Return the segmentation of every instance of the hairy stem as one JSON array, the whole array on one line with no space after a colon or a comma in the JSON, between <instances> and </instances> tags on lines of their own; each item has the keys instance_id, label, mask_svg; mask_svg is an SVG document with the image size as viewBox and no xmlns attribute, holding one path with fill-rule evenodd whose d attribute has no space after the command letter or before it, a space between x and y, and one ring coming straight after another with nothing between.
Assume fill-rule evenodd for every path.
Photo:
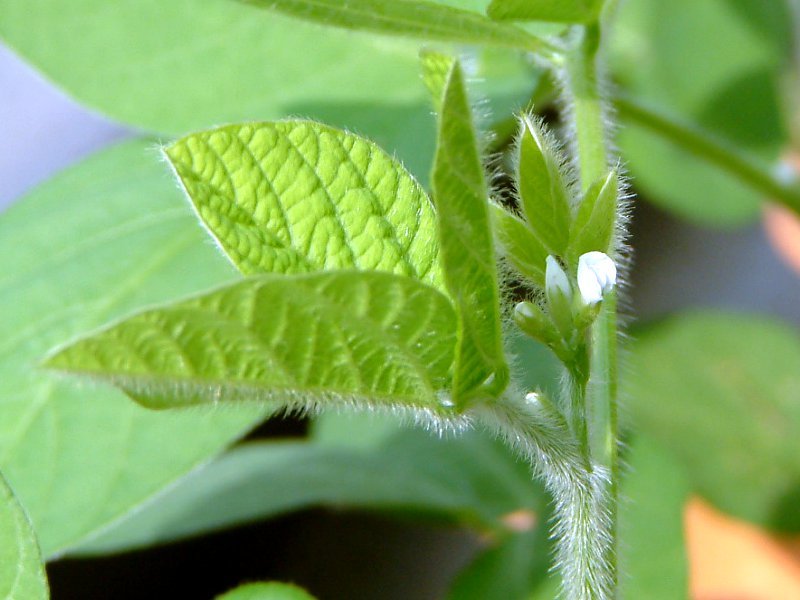
<instances>
[{"instance_id":1,"label":"hairy stem","mask_svg":"<svg viewBox=\"0 0 800 600\"><path fill-rule=\"evenodd\" d=\"M477 408L477 418L519 453L532 467L534 475L542 478L554 499L555 520L554 531L556 546L555 566L561 575L564 595L570 600L605 600L610 597L613 584L604 565L611 538L605 505L608 486L608 473L603 467L593 467L581 450L565 419L546 397L531 394L523 401L507 395L499 402Z\"/></svg>"},{"instance_id":2,"label":"hairy stem","mask_svg":"<svg viewBox=\"0 0 800 600\"><path fill-rule=\"evenodd\" d=\"M613 293L606 298L602 310L591 331L591 350L590 383L585 414L590 416L589 421L592 459L602 465L610 475L607 493L604 495L610 538L606 554L600 561L607 568L612 590L617 590L617 519L619 463L617 447L618 433L617 404L617 330L616 299ZM574 50L566 57L566 92L570 99L576 139L575 150L581 185L584 191L596 180L606 175L609 163L607 148L605 111L602 97L597 55L600 44L600 24L594 24L576 30L577 43Z\"/></svg>"},{"instance_id":3,"label":"hairy stem","mask_svg":"<svg viewBox=\"0 0 800 600\"><path fill-rule=\"evenodd\" d=\"M683 122L628 98L617 98L615 104L620 117L647 129L659 135L707 162L718 167L754 190L800 214L800 183L796 180L784 180L777 175L774 168L753 156L738 150L733 144L721 140L713 134L687 122Z\"/></svg>"}]
</instances>

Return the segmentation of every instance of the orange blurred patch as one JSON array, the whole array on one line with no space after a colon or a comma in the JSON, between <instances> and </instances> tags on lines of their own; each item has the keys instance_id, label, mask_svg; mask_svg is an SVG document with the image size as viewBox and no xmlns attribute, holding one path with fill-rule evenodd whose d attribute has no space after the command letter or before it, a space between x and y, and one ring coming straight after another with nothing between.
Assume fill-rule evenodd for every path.
<instances>
[{"instance_id":1,"label":"orange blurred patch","mask_svg":"<svg viewBox=\"0 0 800 600\"><path fill-rule=\"evenodd\" d=\"M796 272L800 273L800 218L794 213L785 207L773 204L765 204L763 215L763 224L769 240L776 253Z\"/></svg>"},{"instance_id":2,"label":"orange blurred patch","mask_svg":"<svg viewBox=\"0 0 800 600\"><path fill-rule=\"evenodd\" d=\"M787 600L800 599L800 539L782 542L753 525L729 517L719 512L699 498L692 498L685 508L685 525L690 566L690 591L692 600Z\"/></svg>"}]
</instances>

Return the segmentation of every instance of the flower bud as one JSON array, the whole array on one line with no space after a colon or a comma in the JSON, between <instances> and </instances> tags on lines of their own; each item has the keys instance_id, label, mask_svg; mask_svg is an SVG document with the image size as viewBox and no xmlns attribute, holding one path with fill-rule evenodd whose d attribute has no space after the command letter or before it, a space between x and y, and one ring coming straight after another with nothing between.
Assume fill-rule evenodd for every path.
<instances>
[{"instance_id":1,"label":"flower bud","mask_svg":"<svg viewBox=\"0 0 800 600\"><path fill-rule=\"evenodd\" d=\"M616 266L610 257L600 251L594 251L583 254L579 257L577 273L577 280L581 301L584 306L592 306L602 301L604 294L610 292L616 284Z\"/></svg>"},{"instance_id":2,"label":"flower bud","mask_svg":"<svg viewBox=\"0 0 800 600\"><path fill-rule=\"evenodd\" d=\"M551 315L563 337L567 338L571 336L573 327L572 316L572 289L567 275L554 256L550 255L546 260L545 282L546 282L545 292Z\"/></svg>"}]
</instances>

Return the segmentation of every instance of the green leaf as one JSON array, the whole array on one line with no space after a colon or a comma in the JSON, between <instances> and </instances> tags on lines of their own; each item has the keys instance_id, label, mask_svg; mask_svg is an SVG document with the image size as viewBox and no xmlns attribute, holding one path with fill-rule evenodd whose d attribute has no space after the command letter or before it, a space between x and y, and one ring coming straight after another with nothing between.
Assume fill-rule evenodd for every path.
<instances>
[{"instance_id":1,"label":"green leaf","mask_svg":"<svg viewBox=\"0 0 800 600\"><path fill-rule=\"evenodd\" d=\"M530 591L541 584L547 577L550 564L551 549L547 524L542 515L531 515L534 520L531 530L514 533L480 553L472 563L458 575L447 597L448 600L484 600L488 599L523 600L528 597ZM517 513L521 520L525 518L521 513Z\"/></svg>"},{"instance_id":2,"label":"green leaf","mask_svg":"<svg viewBox=\"0 0 800 600\"><path fill-rule=\"evenodd\" d=\"M538 238L534 235L525 222L502 207L492 203L490 209L493 227L498 245L511 264L520 274L529 279L543 290L545 286L545 263L548 253Z\"/></svg>"},{"instance_id":3,"label":"green leaf","mask_svg":"<svg viewBox=\"0 0 800 600\"><path fill-rule=\"evenodd\" d=\"M0 214L0 467L33 521L45 558L55 556L127 513L226 446L265 415L263 408L249 406L221 407L158 414L142 409L116 390L80 385L53 376L37 367L45 353L55 345L139 307L206 288L236 276L222 256L215 252L157 156L152 141L134 141L106 151L67 171Z\"/></svg>"},{"instance_id":4,"label":"green leaf","mask_svg":"<svg viewBox=\"0 0 800 600\"><path fill-rule=\"evenodd\" d=\"M800 437L800 405L796 401L800 387L800 340L794 330L782 323L743 315L699 313L677 317L643 332L634 348L625 396L630 399L629 410L637 427L671 453L686 471L694 489L727 513L773 528L786 528L786 509L791 505L796 512L796 496L800 483L800 455L797 451L797 441Z\"/></svg>"},{"instance_id":5,"label":"green leaf","mask_svg":"<svg viewBox=\"0 0 800 600\"><path fill-rule=\"evenodd\" d=\"M603 5L603 0L493 0L487 9L487 13L491 18L500 20L537 21L546 21L568 23L586 23L596 20Z\"/></svg>"},{"instance_id":6,"label":"green leaf","mask_svg":"<svg viewBox=\"0 0 800 600\"><path fill-rule=\"evenodd\" d=\"M515 176L522 209L527 219L529 227L538 238L548 253L557 256L563 256L566 250L569 237L571 215L567 190L561 171L562 160L558 155L553 142L533 119L526 115L522 117L520 131L517 143L516 168Z\"/></svg>"},{"instance_id":7,"label":"green leaf","mask_svg":"<svg viewBox=\"0 0 800 600\"><path fill-rule=\"evenodd\" d=\"M620 571L625 574L621 580L622 596L628 598L647 598L653 600L686 600L688 593L688 564L684 536L684 510L690 494L690 485L682 468L671 456L650 439L639 436L632 443L626 461L627 471L622 483L622 502L620 506Z\"/></svg>"},{"instance_id":8,"label":"green leaf","mask_svg":"<svg viewBox=\"0 0 800 600\"><path fill-rule=\"evenodd\" d=\"M432 172L433 194L438 213L441 249L447 286L456 304L459 323L458 343L453 381L453 400L461 407L474 396L484 394L491 396L501 393L508 382L508 368L505 361L502 345L497 276L488 207L488 192L471 111L460 65L456 61L449 71L442 98L438 134L438 144Z\"/></svg>"},{"instance_id":9,"label":"green leaf","mask_svg":"<svg viewBox=\"0 0 800 600\"><path fill-rule=\"evenodd\" d=\"M94 377L113 383L148 408L165 408L224 401L278 401L292 407L357 402L440 408L439 394L448 382L456 336L455 316L448 300L436 291L409 278L374 272L342 271L304 275L254 277L190 299L140 313L57 351L44 364L51 368Z\"/></svg>"},{"instance_id":10,"label":"green leaf","mask_svg":"<svg viewBox=\"0 0 800 600\"><path fill-rule=\"evenodd\" d=\"M242 585L221 595L217 596L216 600L314 600L314 598L302 589L293 585L280 583L268 582L270 583L251 583Z\"/></svg>"},{"instance_id":11,"label":"green leaf","mask_svg":"<svg viewBox=\"0 0 800 600\"><path fill-rule=\"evenodd\" d=\"M32 525L4 478L0 474L0 597L9 600L46 600L49 595L44 567Z\"/></svg>"},{"instance_id":12,"label":"green leaf","mask_svg":"<svg viewBox=\"0 0 800 600\"><path fill-rule=\"evenodd\" d=\"M743 152L755 153L762 159L775 161L788 143L786 127L781 118L784 103L779 94L784 85L784 73L791 51L790 16L785 2L755 2L736 0L710 0L706 2L643 0L621 4L611 54L611 65L616 78L631 97L677 119L710 131ZM734 178L646 130L626 124L620 131L619 142L625 159L644 198L682 217L707 226L737 226L758 218L761 198Z\"/></svg>"},{"instance_id":13,"label":"green leaf","mask_svg":"<svg viewBox=\"0 0 800 600\"><path fill-rule=\"evenodd\" d=\"M439 260L435 215L428 196L401 164L364 138L309 121L285 121L281 122L234 125L187 136L165 150L201 219L234 263L244 273L292 273L351 268L392 272L417 278L435 287L444 288Z\"/></svg>"},{"instance_id":14,"label":"green leaf","mask_svg":"<svg viewBox=\"0 0 800 600\"><path fill-rule=\"evenodd\" d=\"M615 168L604 178L593 183L586 192L570 229L570 237L568 253L569 260L572 265L576 265L580 256L585 253L592 251L599 251L607 254L610 249L615 227L618 192L618 174Z\"/></svg>"},{"instance_id":15,"label":"green leaf","mask_svg":"<svg viewBox=\"0 0 800 600\"><path fill-rule=\"evenodd\" d=\"M443 99L449 73L455 63L455 59L451 56L430 50L423 50L420 54L423 81L431 95L436 113L441 113L441 103Z\"/></svg>"},{"instance_id":16,"label":"green leaf","mask_svg":"<svg viewBox=\"0 0 800 600\"><path fill-rule=\"evenodd\" d=\"M527 466L515 460L513 454L500 443L484 435L468 434L452 439L437 439L423 432L405 430L379 443L366 446L345 446L326 443L291 442L255 442L239 446L177 484L160 498L80 549L84 554L101 554L150 546L318 505L422 513L483 530L506 531L504 516L517 510L540 516L546 509L547 498L541 486L530 479Z\"/></svg>"},{"instance_id":17,"label":"green leaf","mask_svg":"<svg viewBox=\"0 0 800 600\"><path fill-rule=\"evenodd\" d=\"M521 49L536 50L543 48L543 42L520 28L497 23L477 13L419 0L395 0L388 2L381 0L349 0L345 2L338 0L244 0L248 3L326 25L391 35L410 36L435 41L502 46Z\"/></svg>"}]
</instances>

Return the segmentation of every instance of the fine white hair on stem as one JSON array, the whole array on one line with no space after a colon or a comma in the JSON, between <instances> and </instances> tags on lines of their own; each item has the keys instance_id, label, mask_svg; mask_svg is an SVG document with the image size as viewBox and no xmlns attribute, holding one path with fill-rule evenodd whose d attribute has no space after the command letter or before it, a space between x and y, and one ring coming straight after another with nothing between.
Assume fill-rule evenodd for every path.
<instances>
[{"instance_id":1,"label":"fine white hair on stem","mask_svg":"<svg viewBox=\"0 0 800 600\"><path fill-rule=\"evenodd\" d=\"M612 541L607 498L610 476L605 468L592 464L583 455L563 416L545 397L537 394L528 394L522 401L517 394L507 394L499 402L474 408L473 413L477 420L502 439L530 464L534 475L543 479L554 500L554 524L552 534L556 543L554 567L562 576L562 597L568 600L609 600L612 596L613 581L611 568L607 559Z\"/></svg>"}]
</instances>

